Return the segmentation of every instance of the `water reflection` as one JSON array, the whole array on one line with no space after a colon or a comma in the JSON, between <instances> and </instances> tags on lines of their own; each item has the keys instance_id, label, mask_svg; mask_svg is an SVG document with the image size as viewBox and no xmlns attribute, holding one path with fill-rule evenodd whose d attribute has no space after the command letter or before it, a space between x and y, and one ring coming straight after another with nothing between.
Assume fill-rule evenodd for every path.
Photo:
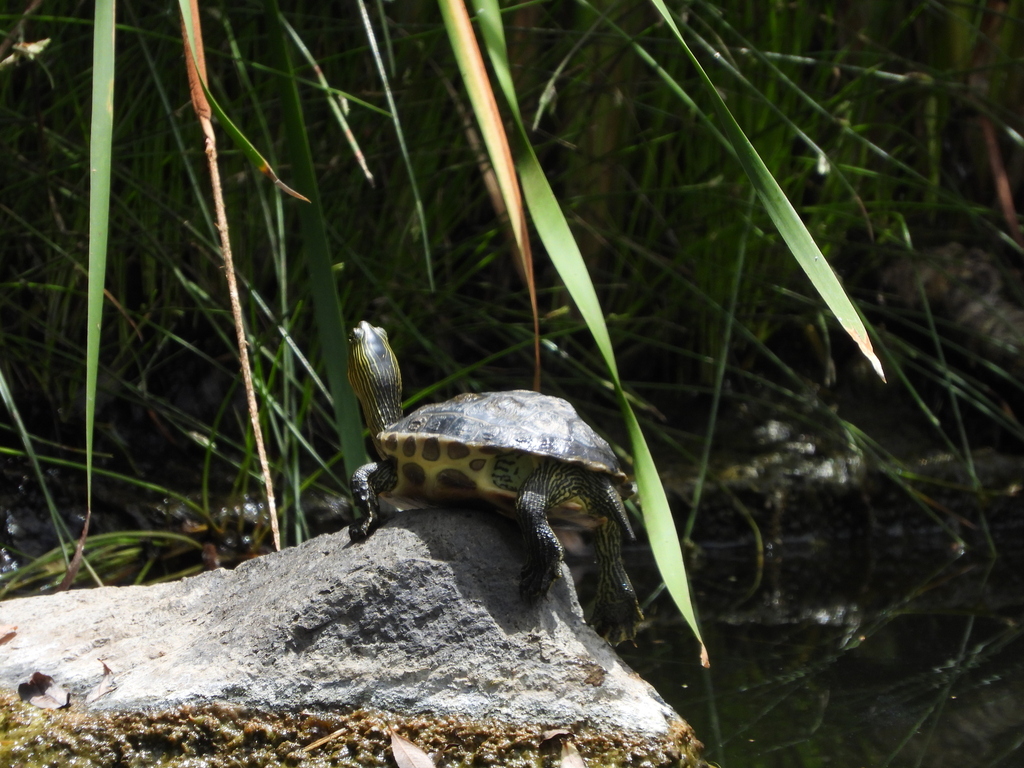
<instances>
[{"instance_id":1,"label":"water reflection","mask_svg":"<svg viewBox=\"0 0 1024 768\"><path fill-rule=\"evenodd\" d=\"M681 623L656 622L633 649L620 648L621 655L693 725L706 746L705 759L724 768L770 766L958 766L1024 766L1024 600L1024 557L1020 553L991 560L972 560L940 548L929 556L886 553L866 561L863 553L829 551L768 559L759 580L741 559L713 551L693 579L712 661L710 671L699 667L695 643ZM660 596L650 610L670 611Z\"/></svg>"}]
</instances>

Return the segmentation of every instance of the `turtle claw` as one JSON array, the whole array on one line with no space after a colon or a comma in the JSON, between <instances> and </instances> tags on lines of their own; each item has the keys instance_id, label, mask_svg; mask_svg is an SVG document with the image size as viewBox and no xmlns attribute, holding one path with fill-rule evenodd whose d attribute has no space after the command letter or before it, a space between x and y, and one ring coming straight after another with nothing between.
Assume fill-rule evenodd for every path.
<instances>
[{"instance_id":1,"label":"turtle claw","mask_svg":"<svg viewBox=\"0 0 1024 768\"><path fill-rule=\"evenodd\" d=\"M349 529L350 541L361 541L367 538L372 532L375 527L375 520L369 516L365 516L349 525Z\"/></svg>"},{"instance_id":2,"label":"turtle claw","mask_svg":"<svg viewBox=\"0 0 1024 768\"><path fill-rule=\"evenodd\" d=\"M621 599L610 602L603 602L599 599L589 623L597 633L613 646L627 640L632 641L644 617L635 600Z\"/></svg>"},{"instance_id":3,"label":"turtle claw","mask_svg":"<svg viewBox=\"0 0 1024 768\"><path fill-rule=\"evenodd\" d=\"M529 601L535 600L546 594L554 580L561 576L560 561L552 565L546 566L529 563L521 570L520 593L523 599Z\"/></svg>"}]
</instances>

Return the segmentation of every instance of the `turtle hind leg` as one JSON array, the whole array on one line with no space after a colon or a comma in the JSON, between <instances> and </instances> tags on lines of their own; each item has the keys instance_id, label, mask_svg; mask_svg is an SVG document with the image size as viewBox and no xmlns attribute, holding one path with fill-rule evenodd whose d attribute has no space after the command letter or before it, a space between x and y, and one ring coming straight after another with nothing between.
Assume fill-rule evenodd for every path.
<instances>
[{"instance_id":1,"label":"turtle hind leg","mask_svg":"<svg viewBox=\"0 0 1024 768\"><path fill-rule=\"evenodd\" d=\"M357 541L367 538L380 524L380 508L378 495L396 487L398 479L393 461L381 461L363 465L354 472L351 481L351 489L356 509L361 513L361 517L349 526L350 540Z\"/></svg>"},{"instance_id":2,"label":"turtle hind leg","mask_svg":"<svg viewBox=\"0 0 1024 768\"><path fill-rule=\"evenodd\" d=\"M590 622L595 631L602 636L613 646L627 640L632 640L643 617L633 588L625 571L621 554L621 529L614 519L609 518L595 530L595 545L599 569L596 602Z\"/></svg>"},{"instance_id":3,"label":"turtle hind leg","mask_svg":"<svg viewBox=\"0 0 1024 768\"><path fill-rule=\"evenodd\" d=\"M563 551L548 522L547 512L576 498L599 523L594 534L599 574L596 604L591 622L592 626L613 645L633 637L643 617L622 562L621 543L623 533L633 539L626 512L611 477L574 464L550 461L542 463L527 479L520 490L516 505L516 514L525 540L527 555L521 578L521 594L529 600L543 595L560 574Z\"/></svg>"},{"instance_id":4,"label":"turtle hind leg","mask_svg":"<svg viewBox=\"0 0 1024 768\"><path fill-rule=\"evenodd\" d=\"M597 594L591 625L613 645L634 637L643 616L622 562L621 543L623 534L633 539L625 509L611 477L573 464L558 462L544 462L532 473L520 490L515 511L526 542L527 556L521 579L521 593L526 598L535 598L545 593L560 572L563 551L548 522L547 512L568 501L578 499L599 524L594 532L599 575Z\"/></svg>"},{"instance_id":5,"label":"turtle hind leg","mask_svg":"<svg viewBox=\"0 0 1024 768\"><path fill-rule=\"evenodd\" d=\"M526 549L526 562L521 572L520 591L523 599L532 600L546 594L554 580L561 575L561 564L563 560L563 548L552 530L547 518L548 511L562 500L572 497L565 495L566 482L560 470L564 465L549 462L541 464L527 479L519 491L516 503L516 517L523 535Z\"/></svg>"}]
</instances>

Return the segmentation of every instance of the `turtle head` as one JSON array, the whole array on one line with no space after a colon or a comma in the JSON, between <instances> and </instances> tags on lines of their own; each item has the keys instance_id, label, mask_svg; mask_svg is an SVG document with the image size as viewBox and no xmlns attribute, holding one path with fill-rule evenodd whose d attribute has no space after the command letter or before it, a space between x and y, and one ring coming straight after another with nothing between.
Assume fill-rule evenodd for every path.
<instances>
[{"instance_id":1,"label":"turtle head","mask_svg":"<svg viewBox=\"0 0 1024 768\"><path fill-rule=\"evenodd\" d=\"M388 343L387 334L383 329L373 326L365 320L351 331L349 338L348 375L349 382L361 404L370 434L379 453L383 456L378 436L387 428L399 421L403 416L401 400L402 389L401 376L398 362Z\"/></svg>"}]
</instances>

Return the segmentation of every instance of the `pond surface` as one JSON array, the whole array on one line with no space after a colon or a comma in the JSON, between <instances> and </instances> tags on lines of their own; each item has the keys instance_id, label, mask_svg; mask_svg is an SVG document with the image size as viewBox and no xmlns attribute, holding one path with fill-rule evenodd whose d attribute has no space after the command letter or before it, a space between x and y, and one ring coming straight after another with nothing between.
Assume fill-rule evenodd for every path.
<instances>
[{"instance_id":1,"label":"pond surface","mask_svg":"<svg viewBox=\"0 0 1024 768\"><path fill-rule=\"evenodd\" d=\"M727 548L706 553L692 577L712 665L708 671L700 667L696 643L685 627L658 614L672 615L664 594L649 609L655 624L640 635L635 648L620 646L619 653L689 721L705 745L705 760L723 768L803 766L878 767L1024 767L1024 557L1020 551L990 560L961 554L939 541L912 551L904 544L883 554L824 549L767 554L760 569L752 557ZM630 568L641 584L654 570L634 561Z\"/></svg>"}]
</instances>

